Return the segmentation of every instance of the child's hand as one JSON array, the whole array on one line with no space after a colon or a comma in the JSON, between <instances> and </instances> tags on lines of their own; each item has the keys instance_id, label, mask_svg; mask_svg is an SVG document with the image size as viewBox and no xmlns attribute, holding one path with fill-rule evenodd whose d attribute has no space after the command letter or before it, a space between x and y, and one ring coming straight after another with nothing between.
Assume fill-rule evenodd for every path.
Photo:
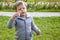
<instances>
[{"instance_id":1,"label":"child's hand","mask_svg":"<svg viewBox=\"0 0 60 40\"><path fill-rule=\"evenodd\" d=\"M11 18L12 19L16 19L14 18L18 15L16 13L12 15Z\"/></svg>"},{"instance_id":2,"label":"child's hand","mask_svg":"<svg viewBox=\"0 0 60 40\"><path fill-rule=\"evenodd\" d=\"M39 35L40 35L40 31L36 31L36 34Z\"/></svg>"},{"instance_id":3,"label":"child's hand","mask_svg":"<svg viewBox=\"0 0 60 40\"><path fill-rule=\"evenodd\" d=\"M19 12L17 12L10 17L13 19L15 19L18 15L19 17Z\"/></svg>"}]
</instances>

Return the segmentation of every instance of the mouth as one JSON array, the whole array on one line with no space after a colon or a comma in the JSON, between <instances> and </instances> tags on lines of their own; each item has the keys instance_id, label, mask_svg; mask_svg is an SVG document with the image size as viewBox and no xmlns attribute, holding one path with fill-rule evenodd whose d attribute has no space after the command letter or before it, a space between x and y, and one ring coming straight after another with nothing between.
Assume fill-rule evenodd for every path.
<instances>
[{"instance_id":1,"label":"mouth","mask_svg":"<svg viewBox=\"0 0 60 40\"><path fill-rule=\"evenodd\" d=\"M22 12L22 14L25 14L25 12Z\"/></svg>"}]
</instances>

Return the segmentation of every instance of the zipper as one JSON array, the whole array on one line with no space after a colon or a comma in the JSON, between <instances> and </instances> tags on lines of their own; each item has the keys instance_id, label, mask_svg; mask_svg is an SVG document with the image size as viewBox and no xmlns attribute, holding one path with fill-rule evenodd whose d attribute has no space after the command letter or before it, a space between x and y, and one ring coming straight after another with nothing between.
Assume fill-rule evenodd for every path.
<instances>
[{"instance_id":1,"label":"zipper","mask_svg":"<svg viewBox=\"0 0 60 40\"><path fill-rule=\"evenodd\" d=\"M27 35L26 28L26 23L24 19L25 29L25 40L27 40L27 36L26 38Z\"/></svg>"}]
</instances>

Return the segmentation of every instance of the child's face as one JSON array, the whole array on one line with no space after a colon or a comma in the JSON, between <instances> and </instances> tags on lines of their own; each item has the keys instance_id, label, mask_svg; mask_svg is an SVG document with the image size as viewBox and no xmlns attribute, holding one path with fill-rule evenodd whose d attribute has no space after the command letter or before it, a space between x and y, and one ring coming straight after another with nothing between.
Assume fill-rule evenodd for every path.
<instances>
[{"instance_id":1,"label":"child's face","mask_svg":"<svg viewBox=\"0 0 60 40\"><path fill-rule=\"evenodd\" d=\"M26 10L27 12L26 7L25 5L20 5L18 6L17 7L17 12L18 12L20 16L25 16L26 14Z\"/></svg>"}]
</instances>

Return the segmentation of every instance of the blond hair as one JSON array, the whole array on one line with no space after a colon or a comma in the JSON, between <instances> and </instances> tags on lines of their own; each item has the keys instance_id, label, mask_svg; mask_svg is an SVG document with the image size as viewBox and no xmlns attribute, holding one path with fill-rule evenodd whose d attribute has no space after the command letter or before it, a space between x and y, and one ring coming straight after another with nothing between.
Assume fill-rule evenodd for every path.
<instances>
[{"instance_id":1,"label":"blond hair","mask_svg":"<svg viewBox=\"0 0 60 40\"><path fill-rule=\"evenodd\" d=\"M17 6L21 5L25 5L26 7L26 3L22 1L17 1L14 6L15 6L15 9L17 9Z\"/></svg>"}]
</instances>

